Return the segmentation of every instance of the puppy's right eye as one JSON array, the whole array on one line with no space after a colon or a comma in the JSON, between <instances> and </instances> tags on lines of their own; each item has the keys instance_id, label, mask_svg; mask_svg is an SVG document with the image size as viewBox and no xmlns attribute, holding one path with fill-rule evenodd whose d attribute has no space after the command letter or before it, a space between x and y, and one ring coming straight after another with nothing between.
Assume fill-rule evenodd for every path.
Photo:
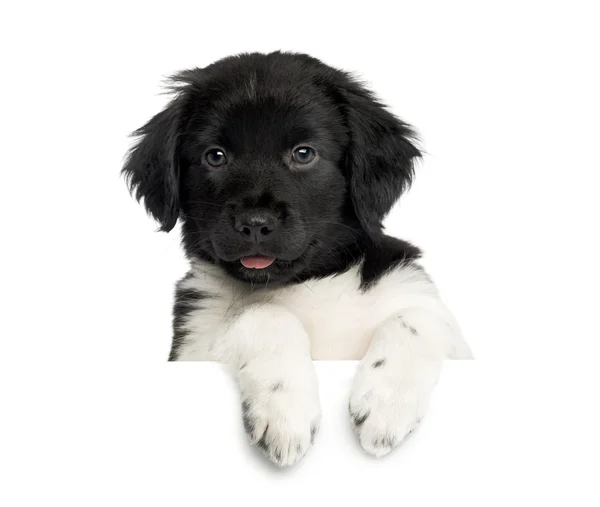
<instances>
[{"instance_id":1,"label":"puppy's right eye","mask_svg":"<svg viewBox=\"0 0 600 507\"><path fill-rule=\"evenodd\" d=\"M213 167L219 167L224 166L227 162L227 158L224 150L219 148L215 148L206 152L205 157L207 164Z\"/></svg>"},{"instance_id":2,"label":"puppy's right eye","mask_svg":"<svg viewBox=\"0 0 600 507\"><path fill-rule=\"evenodd\" d=\"M292 160L297 163L303 165L307 165L311 163L316 157L316 153L314 149L308 146L301 146L292 151Z\"/></svg>"}]
</instances>

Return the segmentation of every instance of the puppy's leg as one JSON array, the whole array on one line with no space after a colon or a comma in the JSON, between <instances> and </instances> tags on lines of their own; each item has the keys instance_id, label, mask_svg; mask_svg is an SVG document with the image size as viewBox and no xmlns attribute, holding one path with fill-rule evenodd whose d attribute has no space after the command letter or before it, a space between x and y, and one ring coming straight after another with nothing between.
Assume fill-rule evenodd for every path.
<instances>
[{"instance_id":1,"label":"puppy's leg","mask_svg":"<svg viewBox=\"0 0 600 507\"><path fill-rule=\"evenodd\" d=\"M462 349L461 356L468 357L470 352L451 323L438 313L423 309L410 309L398 314L384 322L375 332L370 346L358 369L352 388L349 408L354 429L364 450L377 457L387 454L405 438L417 425L426 412L430 394L438 379L444 357L458 356L457 350Z\"/></svg>"},{"instance_id":2,"label":"puppy's leg","mask_svg":"<svg viewBox=\"0 0 600 507\"><path fill-rule=\"evenodd\" d=\"M309 338L300 321L288 311L273 304L248 307L234 322L218 345L218 354L222 360L231 364L236 370L242 397L242 413L245 430L252 444L256 444L270 460L280 466L289 466L300 460L312 444L320 422L320 408L315 370L311 359Z\"/></svg>"}]
</instances>

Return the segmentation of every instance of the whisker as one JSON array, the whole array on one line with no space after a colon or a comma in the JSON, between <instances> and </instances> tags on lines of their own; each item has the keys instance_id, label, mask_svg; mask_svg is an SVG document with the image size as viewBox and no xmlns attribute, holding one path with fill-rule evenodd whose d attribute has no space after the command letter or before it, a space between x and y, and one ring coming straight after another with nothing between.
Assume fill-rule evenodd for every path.
<instances>
[{"instance_id":1,"label":"whisker","mask_svg":"<svg viewBox=\"0 0 600 507\"><path fill-rule=\"evenodd\" d=\"M183 203L181 204L205 204L214 206L219 207L223 207L226 205L224 204L213 203L208 201L194 200L189 200L191 201L186 201Z\"/></svg>"}]
</instances>

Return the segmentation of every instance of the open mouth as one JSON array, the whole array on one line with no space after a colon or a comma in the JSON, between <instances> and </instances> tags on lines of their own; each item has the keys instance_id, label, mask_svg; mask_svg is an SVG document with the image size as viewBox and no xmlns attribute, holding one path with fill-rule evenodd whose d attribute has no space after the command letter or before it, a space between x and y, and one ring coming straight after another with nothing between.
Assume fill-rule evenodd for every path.
<instances>
[{"instance_id":1,"label":"open mouth","mask_svg":"<svg viewBox=\"0 0 600 507\"><path fill-rule=\"evenodd\" d=\"M275 260L275 258L263 255L253 255L251 256L247 256L240 259L241 264L246 268L251 269L264 269L270 266Z\"/></svg>"}]
</instances>

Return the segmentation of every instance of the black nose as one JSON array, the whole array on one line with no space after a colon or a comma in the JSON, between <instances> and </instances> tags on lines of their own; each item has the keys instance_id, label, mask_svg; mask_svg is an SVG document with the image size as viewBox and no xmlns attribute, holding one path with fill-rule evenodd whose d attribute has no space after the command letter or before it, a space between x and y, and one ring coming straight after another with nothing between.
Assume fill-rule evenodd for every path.
<instances>
[{"instance_id":1,"label":"black nose","mask_svg":"<svg viewBox=\"0 0 600 507\"><path fill-rule=\"evenodd\" d=\"M259 244L266 240L268 236L274 232L278 224L278 220L273 214L262 211L249 212L238 214L235 218L235 229L243 235L248 242Z\"/></svg>"}]
</instances>

